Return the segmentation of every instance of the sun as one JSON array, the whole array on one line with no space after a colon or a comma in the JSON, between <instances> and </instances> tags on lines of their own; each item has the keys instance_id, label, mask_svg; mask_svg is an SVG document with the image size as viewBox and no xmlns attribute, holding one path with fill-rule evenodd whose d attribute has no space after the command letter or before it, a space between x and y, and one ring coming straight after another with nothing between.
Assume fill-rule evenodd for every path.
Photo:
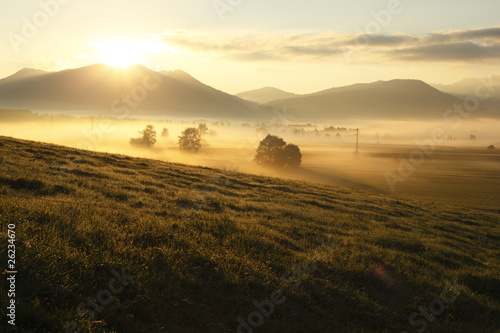
<instances>
[{"instance_id":1,"label":"sun","mask_svg":"<svg viewBox=\"0 0 500 333\"><path fill-rule=\"evenodd\" d=\"M141 40L132 40L121 39L117 40L107 40L88 44L96 48L97 54L95 57L98 62L121 68L137 64L145 64L150 56L162 53L166 50L166 45L160 41L151 39Z\"/></svg>"}]
</instances>

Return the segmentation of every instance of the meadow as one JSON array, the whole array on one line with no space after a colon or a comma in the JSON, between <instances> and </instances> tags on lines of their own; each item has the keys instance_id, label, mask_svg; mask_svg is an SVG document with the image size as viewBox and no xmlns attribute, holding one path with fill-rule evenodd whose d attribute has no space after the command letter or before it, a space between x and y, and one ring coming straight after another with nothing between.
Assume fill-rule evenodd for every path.
<instances>
[{"instance_id":1,"label":"meadow","mask_svg":"<svg viewBox=\"0 0 500 333\"><path fill-rule=\"evenodd\" d=\"M424 200L415 200L372 191L257 175L238 171L231 167L215 168L84 150L2 136L0 140L0 180L1 258L7 258L7 225L15 225L17 253L18 286L16 295L19 332L299 332L496 332L500 326L499 241L500 214ZM315 169L304 162L305 173ZM439 152L431 164L447 154ZM205 157L200 155L190 161L194 164ZM2 283L2 296L6 293L7 283ZM2 309L7 309L6 298L2 298ZM393 158L378 155L378 159Z\"/></svg>"}]
</instances>

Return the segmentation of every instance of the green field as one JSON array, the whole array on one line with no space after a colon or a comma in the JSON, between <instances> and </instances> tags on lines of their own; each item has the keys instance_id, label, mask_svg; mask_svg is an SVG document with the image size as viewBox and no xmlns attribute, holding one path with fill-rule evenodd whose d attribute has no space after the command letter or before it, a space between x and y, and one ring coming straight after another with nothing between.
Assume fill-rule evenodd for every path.
<instances>
[{"instance_id":1,"label":"green field","mask_svg":"<svg viewBox=\"0 0 500 333\"><path fill-rule=\"evenodd\" d=\"M85 151L43 143L0 137L0 203L2 275L1 294L6 295L9 288L5 266L7 262L8 225L15 225L16 244L16 323L20 332L254 332L496 332L500 329L499 232L500 214L424 200L418 201L397 196L297 180L288 180L126 156ZM311 177L328 173L306 162L302 171ZM338 173L336 178L358 183L352 174ZM7 317L3 313L0 331L8 331ZM2 313L6 311L8 298L2 297ZM377 155L369 158L384 159L394 157ZM306 179L303 174L284 176ZM439 153L429 163L438 163Z\"/></svg>"}]
</instances>

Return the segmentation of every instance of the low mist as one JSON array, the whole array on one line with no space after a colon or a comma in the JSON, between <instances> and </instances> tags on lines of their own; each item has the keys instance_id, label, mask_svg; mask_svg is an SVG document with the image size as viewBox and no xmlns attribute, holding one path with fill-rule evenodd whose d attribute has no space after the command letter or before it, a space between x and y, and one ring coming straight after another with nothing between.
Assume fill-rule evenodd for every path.
<instances>
[{"instance_id":1,"label":"low mist","mask_svg":"<svg viewBox=\"0 0 500 333\"><path fill-rule=\"evenodd\" d=\"M178 138L186 127L196 127L204 121L174 122L163 120L119 119L96 117L73 117L58 115L43 115L34 120L2 121L0 125L0 135L51 143L94 151L156 159L169 162L212 167L228 170L305 181L309 181L381 193L392 193L422 198L449 196L449 185L435 189L431 178L450 173L460 173L464 167L475 168L475 174L485 174L489 170L498 170L498 159L492 160L488 156L498 154L500 148L499 121L487 120L463 120L459 123L412 121L361 121L351 120L336 124L254 124L230 122L205 122L211 133L202 137L202 148L197 154L179 151ZM298 145L302 153L302 166L298 169L272 169L259 166L253 160L256 148L267 133L282 137L286 142ZM410 158L412 152L418 151L418 144L432 146L432 151L425 151L418 154L422 159L415 168L391 185L387 175L399 175L402 163ZM148 125L153 125L157 135L157 143L152 147L131 145L130 139L142 137L140 133ZM359 128L359 155L356 159L353 154L356 148L355 128ZM161 137L162 128L168 128L169 137ZM486 149L492 144L499 149ZM431 193L425 188L434 188ZM465 180L457 178L458 183Z\"/></svg>"}]
</instances>

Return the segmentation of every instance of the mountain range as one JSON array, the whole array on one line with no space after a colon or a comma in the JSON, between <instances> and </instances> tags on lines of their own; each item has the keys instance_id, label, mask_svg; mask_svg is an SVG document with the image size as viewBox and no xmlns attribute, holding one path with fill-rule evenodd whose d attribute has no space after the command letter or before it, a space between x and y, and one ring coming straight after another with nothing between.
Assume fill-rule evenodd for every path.
<instances>
[{"instance_id":1,"label":"mountain range","mask_svg":"<svg viewBox=\"0 0 500 333\"><path fill-rule=\"evenodd\" d=\"M34 111L61 111L68 112L75 111L105 114L120 113L115 111L126 110L129 115L155 115L190 118L197 117L212 118L253 119L255 111L250 108L247 102L206 85L180 70L169 72L157 72L140 65L132 66L124 70L105 65L97 64L85 67L54 72L42 72L31 69L25 69L0 81L0 107L17 108L28 108Z\"/></svg>"},{"instance_id":2,"label":"mountain range","mask_svg":"<svg viewBox=\"0 0 500 333\"><path fill-rule=\"evenodd\" d=\"M495 110L500 114L500 76L495 76L491 76L486 78L467 78L450 85L441 85L435 84L432 86L446 93L451 94L462 99L464 99L470 96L477 96L485 99L480 102L484 107Z\"/></svg>"},{"instance_id":3,"label":"mountain range","mask_svg":"<svg viewBox=\"0 0 500 333\"><path fill-rule=\"evenodd\" d=\"M463 105L465 101L459 97L445 93L419 80L399 80L381 81L365 84L356 84L349 86L334 88L316 93L293 98L272 101L266 105L279 109L286 109L288 113L301 119L305 117L314 121L325 119L325 115L334 115L338 119L354 118L359 119L381 119L388 120L399 119L403 120L424 119L443 119L443 115L456 104ZM493 118L500 115L481 106L475 113L475 117L486 118Z\"/></svg>"},{"instance_id":4,"label":"mountain range","mask_svg":"<svg viewBox=\"0 0 500 333\"><path fill-rule=\"evenodd\" d=\"M151 115L189 119L194 118L221 120L270 121L274 116L273 109L284 110L296 121L334 121L338 119L442 119L445 112L456 104L463 104L466 96L474 96L478 86L486 79L475 78L467 79L452 85L430 85L420 80L402 80L380 81L332 88L307 95L299 95L271 87L267 87L232 95L204 84L182 70L157 72L140 65L119 69L106 65L96 64L80 68L49 72L33 69L23 69L13 75L0 80L0 108L19 108L37 111L85 112L112 115L125 110L132 116ZM481 118L500 118L500 91L497 87L489 97L473 115ZM500 82L500 77L491 77L490 82Z\"/></svg>"}]
</instances>

